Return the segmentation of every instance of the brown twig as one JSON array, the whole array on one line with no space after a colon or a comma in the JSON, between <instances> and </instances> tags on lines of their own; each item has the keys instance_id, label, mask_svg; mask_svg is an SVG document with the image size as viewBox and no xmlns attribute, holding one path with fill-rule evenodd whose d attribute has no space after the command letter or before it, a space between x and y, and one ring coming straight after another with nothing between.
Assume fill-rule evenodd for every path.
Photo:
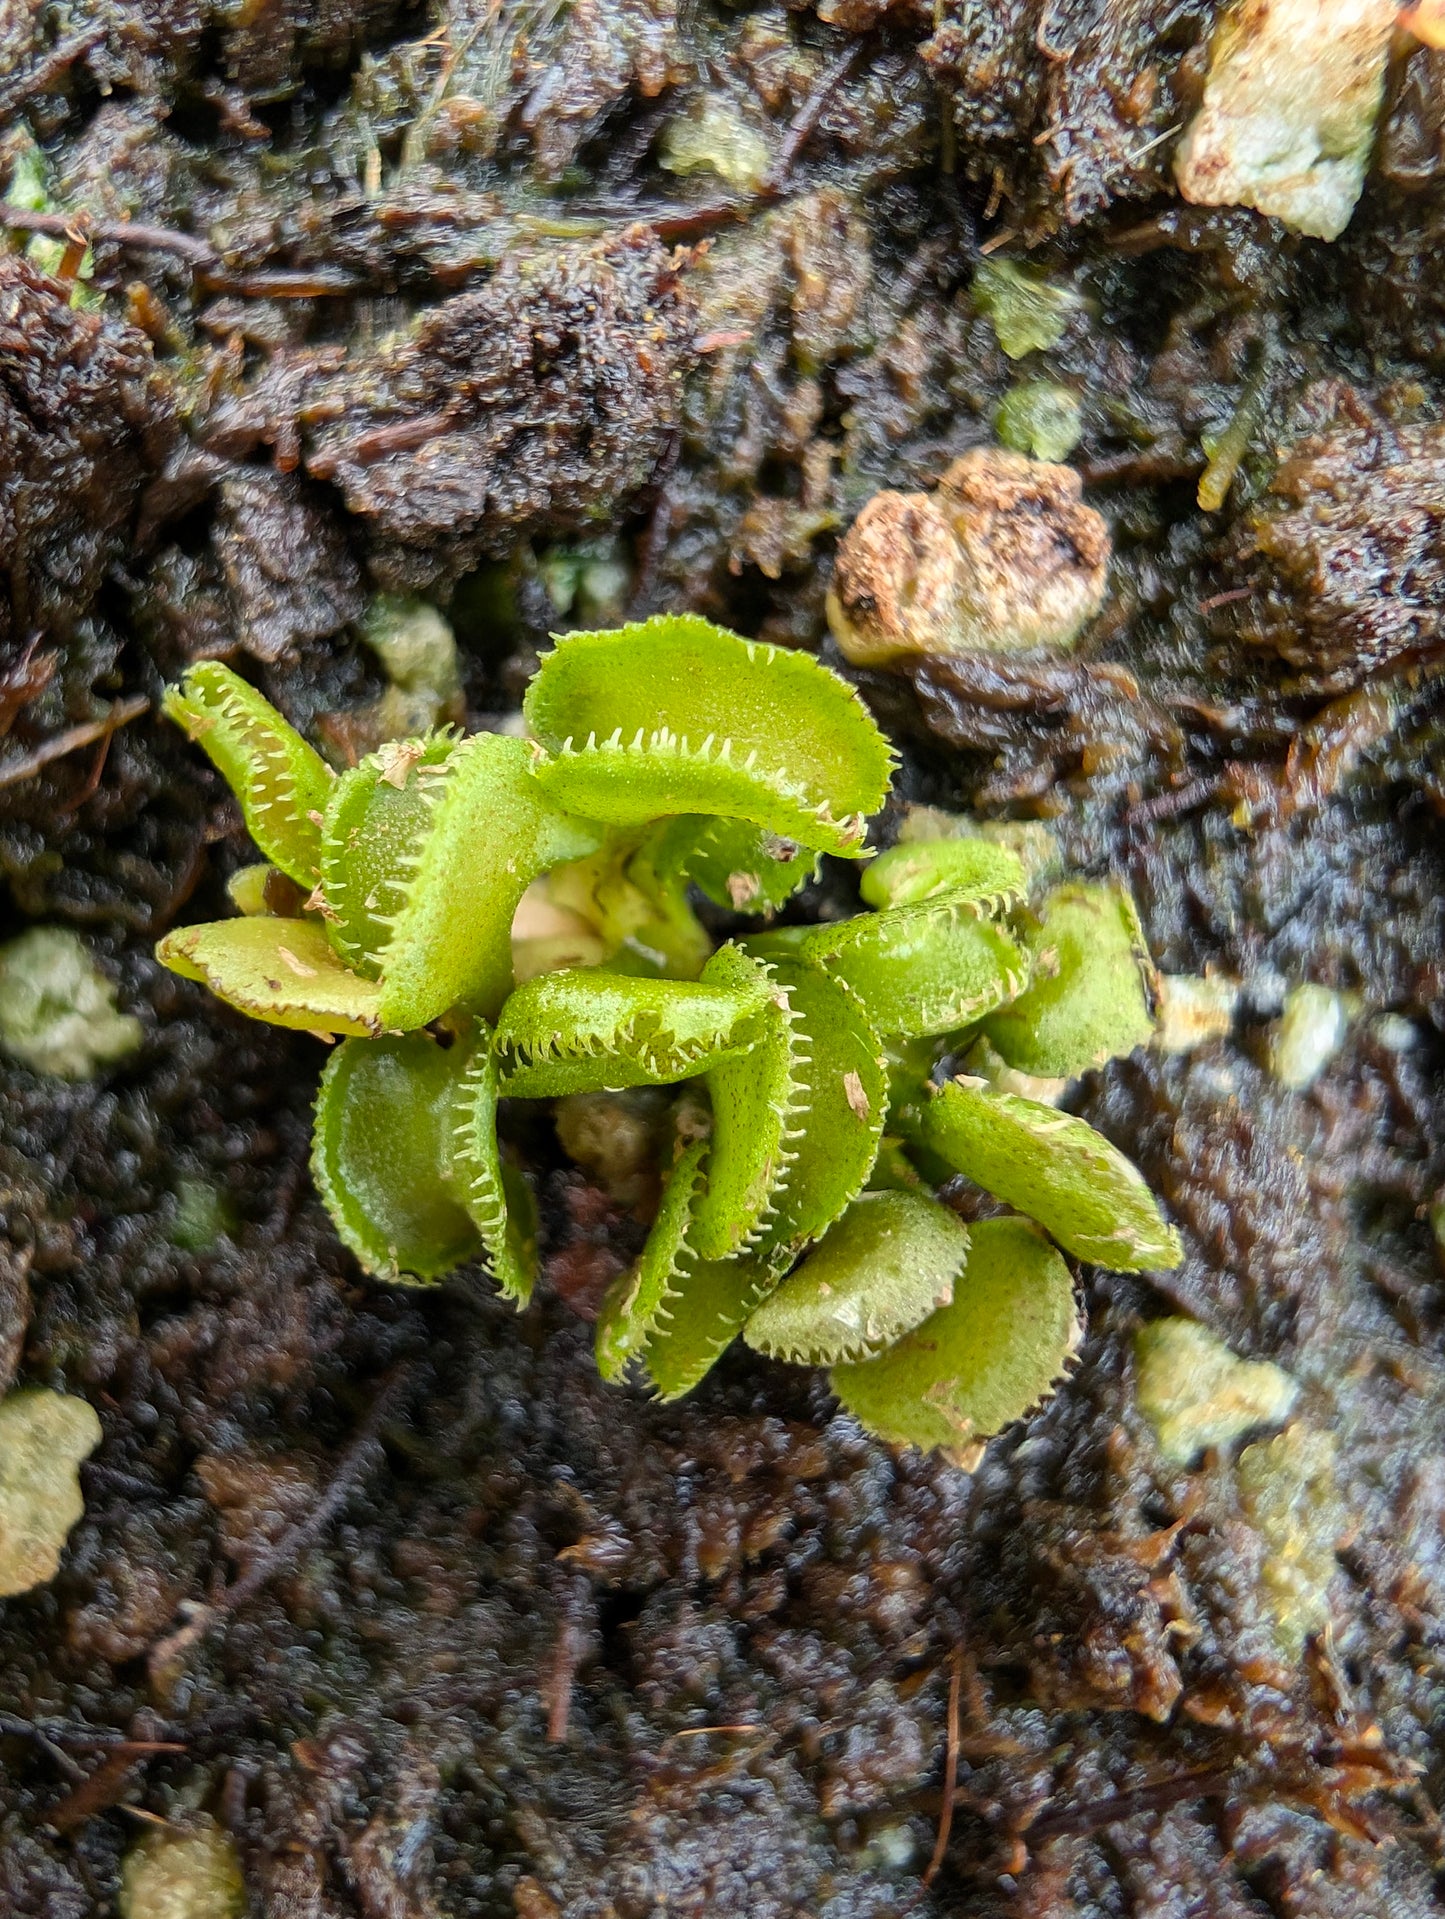
<instances>
[{"instance_id":1,"label":"brown twig","mask_svg":"<svg viewBox=\"0 0 1445 1919\"><path fill-rule=\"evenodd\" d=\"M833 94L862 55L864 40L854 39L824 70L790 124L765 183L765 190L780 192L798 155L815 129Z\"/></svg>"},{"instance_id":2,"label":"brown twig","mask_svg":"<svg viewBox=\"0 0 1445 1919\"><path fill-rule=\"evenodd\" d=\"M342 1454L329 1485L309 1514L285 1531L272 1546L257 1555L243 1573L208 1602L191 1604L186 1624L153 1645L148 1656L148 1667L153 1676L164 1676L202 1640L214 1624L246 1603L317 1537L344 1502L367 1469L384 1420L412 1376L413 1366L404 1362L394 1366L386 1376L361 1426Z\"/></svg>"},{"instance_id":3,"label":"brown twig","mask_svg":"<svg viewBox=\"0 0 1445 1919\"><path fill-rule=\"evenodd\" d=\"M122 221L97 221L84 211L70 213L34 210L0 202L0 227L56 237L80 244L113 244L145 250L169 252L195 266L214 266L219 258L210 244L199 237L152 225Z\"/></svg>"},{"instance_id":4,"label":"brown twig","mask_svg":"<svg viewBox=\"0 0 1445 1919\"><path fill-rule=\"evenodd\" d=\"M963 1674L963 1651L961 1646L956 1646L951 1657L951 1670L947 1713L946 1750L943 1791L935 1846L929 1863L922 1876L924 1887L931 1887L943 1863L951 1835L957 1779L960 1738L960 1710Z\"/></svg>"},{"instance_id":5,"label":"brown twig","mask_svg":"<svg viewBox=\"0 0 1445 1919\"><path fill-rule=\"evenodd\" d=\"M342 296L362 292L365 281L341 270L321 268L307 269L261 268L245 272L233 273L220 269L213 253L202 271L203 282L208 291L234 295L241 298L306 299Z\"/></svg>"},{"instance_id":6,"label":"brown twig","mask_svg":"<svg viewBox=\"0 0 1445 1919\"><path fill-rule=\"evenodd\" d=\"M12 786L35 776L48 765L82 747L107 738L118 729L148 710L151 702L144 695L113 702L108 713L97 720L82 723L46 741L28 755L6 766L0 766L0 789Z\"/></svg>"},{"instance_id":7,"label":"brown twig","mask_svg":"<svg viewBox=\"0 0 1445 1919\"><path fill-rule=\"evenodd\" d=\"M186 1745L173 1741L137 1740L112 1728L92 1728L60 1722L34 1721L6 1712L0 1712L0 1734L85 1747L105 1747L140 1752L166 1751L180 1753L187 1750Z\"/></svg>"},{"instance_id":8,"label":"brown twig","mask_svg":"<svg viewBox=\"0 0 1445 1919\"><path fill-rule=\"evenodd\" d=\"M13 77L0 91L0 114L8 114L23 105L29 95L42 95L53 91L54 84L66 70L105 38L105 26L96 23L57 43L35 67Z\"/></svg>"},{"instance_id":9,"label":"brown twig","mask_svg":"<svg viewBox=\"0 0 1445 1919\"><path fill-rule=\"evenodd\" d=\"M826 67L788 127L768 173L751 196L689 207L659 208L650 213L640 209L595 209L605 217L628 217L650 227L663 240L688 240L739 218L780 198L798 156L817 126L834 92L861 56L866 42L856 38Z\"/></svg>"},{"instance_id":10,"label":"brown twig","mask_svg":"<svg viewBox=\"0 0 1445 1919\"><path fill-rule=\"evenodd\" d=\"M546 1737L549 1743L560 1744L566 1740L575 1677L582 1649L580 1612L590 1597L590 1589L585 1578L573 1578L569 1583L564 1599L561 1620L550 1670L543 1693L543 1700L547 1707Z\"/></svg>"},{"instance_id":11,"label":"brown twig","mask_svg":"<svg viewBox=\"0 0 1445 1919\"><path fill-rule=\"evenodd\" d=\"M1180 1774L1079 1806L1062 1808L1042 1814L1025 1830L1031 1846L1055 1837L1084 1836L1145 1813L1163 1811L1190 1800L1225 1797L1234 1779L1234 1768L1213 1768Z\"/></svg>"}]
</instances>

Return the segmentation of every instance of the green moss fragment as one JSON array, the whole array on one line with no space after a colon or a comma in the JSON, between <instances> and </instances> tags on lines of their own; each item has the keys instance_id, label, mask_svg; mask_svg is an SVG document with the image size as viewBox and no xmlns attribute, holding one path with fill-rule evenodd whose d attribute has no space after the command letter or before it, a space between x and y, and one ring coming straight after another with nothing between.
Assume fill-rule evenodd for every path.
<instances>
[{"instance_id":1,"label":"green moss fragment","mask_svg":"<svg viewBox=\"0 0 1445 1919\"><path fill-rule=\"evenodd\" d=\"M102 1441L99 1418L86 1400L39 1388L23 1388L0 1400L0 1598L23 1593L48 1582L57 1574L66 1537L85 1512L77 1469Z\"/></svg>"},{"instance_id":2,"label":"green moss fragment","mask_svg":"<svg viewBox=\"0 0 1445 1919\"><path fill-rule=\"evenodd\" d=\"M1009 359L1019 359L1031 352L1055 347L1064 335L1071 317L1083 305L1077 293L1038 270L995 255L981 259L973 284L974 305L990 319L1000 346Z\"/></svg>"},{"instance_id":3,"label":"green moss fragment","mask_svg":"<svg viewBox=\"0 0 1445 1919\"><path fill-rule=\"evenodd\" d=\"M1226 1446L1254 1427L1277 1424L1289 1416L1298 1397L1298 1385L1286 1372L1271 1363L1242 1361L1206 1328L1182 1317L1167 1317L1145 1324L1135 1337L1136 1402L1153 1428L1163 1456L1174 1464L1192 1465L1206 1448Z\"/></svg>"},{"instance_id":4,"label":"green moss fragment","mask_svg":"<svg viewBox=\"0 0 1445 1919\"><path fill-rule=\"evenodd\" d=\"M1336 1549L1347 1519L1335 1476L1336 1443L1333 1435L1296 1421L1277 1437L1248 1446L1239 1456L1237 1478L1241 1507L1262 1541L1261 1594L1271 1615L1280 1649L1291 1660L1298 1659L1309 1636L1325 1627L1329 1619L1328 1588L1336 1567Z\"/></svg>"},{"instance_id":5,"label":"green moss fragment","mask_svg":"<svg viewBox=\"0 0 1445 1919\"><path fill-rule=\"evenodd\" d=\"M143 1030L137 1018L117 1012L114 988L96 966L84 941L70 930L54 927L35 927L0 948L0 1047L34 1070L73 1080L87 1079L138 1050Z\"/></svg>"},{"instance_id":6,"label":"green moss fragment","mask_svg":"<svg viewBox=\"0 0 1445 1919\"><path fill-rule=\"evenodd\" d=\"M186 1251L203 1252L210 1250L222 1238L234 1232L237 1224L235 1210L227 1195L202 1179L182 1178L176 1184L175 1207L168 1233L171 1242Z\"/></svg>"},{"instance_id":7,"label":"green moss fragment","mask_svg":"<svg viewBox=\"0 0 1445 1919\"><path fill-rule=\"evenodd\" d=\"M1052 462L1065 460L1078 444L1082 430L1080 401L1072 389L1054 382L1037 380L1021 382L1008 391L995 414L995 430L1003 444L1031 457Z\"/></svg>"},{"instance_id":8,"label":"green moss fragment","mask_svg":"<svg viewBox=\"0 0 1445 1919\"><path fill-rule=\"evenodd\" d=\"M716 94L707 94L685 113L674 116L668 123L661 142L660 163L668 171L684 176L701 171L710 171L735 188L748 193L756 192L767 177L770 161L768 147L761 134L744 119L731 102Z\"/></svg>"},{"instance_id":9,"label":"green moss fragment","mask_svg":"<svg viewBox=\"0 0 1445 1919\"><path fill-rule=\"evenodd\" d=\"M462 694L458 649L452 627L438 609L423 601L383 593L372 600L362 624L362 636L375 651L391 684L378 705L377 719L382 736L392 739L423 733L443 723L461 718Z\"/></svg>"}]
</instances>

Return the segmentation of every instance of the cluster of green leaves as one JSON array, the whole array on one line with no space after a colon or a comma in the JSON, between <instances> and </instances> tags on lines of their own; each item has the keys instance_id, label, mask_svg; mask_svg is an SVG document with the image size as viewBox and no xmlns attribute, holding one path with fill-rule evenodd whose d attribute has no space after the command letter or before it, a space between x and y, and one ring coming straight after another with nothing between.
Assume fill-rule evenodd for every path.
<instances>
[{"instance_id":1,"label":"cluster of green leaves","mask_svg":"<svg viewBox=\"0 0 1445 1919\"><path fill-rule=\"evenodd\" d=\"M751 643L693 617L567 636L542 663L524 702L529 739L448 732L390 744L338 776L249 685L215 662L195 666L166 704L233 786L266 864L232 885L244 916L171 933L158 950L164 962L254 1017L340 1039L321 1079L313 1175L341 1237L371 1273L428 1280L479 1256L519 1306L531 1296L537 1225L529 1184L498 1143L498 1102L686 1083L660 1204L642 1256L607 1296L597 1327L598 1367L611 1380L640 1368L665 1399L690 1391L739 1332L763 1354L830 1367L838 1396L876 1434L958 1455L1037 1404L1060 1374L1079 1336L1074 1281L1062 1253L1128 1270L1173 1265L1179 1248L1136 1169L1082 1121L949 1068L978 1039L1018 1073L1069 1076L1148 1037L1147 961L1128 897L1112 886L1059 886L1031 911L1018 858L979 839L898 846L863 869L864 913L840 922L775 928L713 946L692 905L693 891L741 914L771 915L813 876L822 853L865 859L865 820L887 797L893 755L853 690L810 656ZM598 959L514 979L512 926L524 894L546 874L551 897L588 928ZM967 1227L931 1190L962 1173L1021 1214Z\"/></svg>"}]
</instances>

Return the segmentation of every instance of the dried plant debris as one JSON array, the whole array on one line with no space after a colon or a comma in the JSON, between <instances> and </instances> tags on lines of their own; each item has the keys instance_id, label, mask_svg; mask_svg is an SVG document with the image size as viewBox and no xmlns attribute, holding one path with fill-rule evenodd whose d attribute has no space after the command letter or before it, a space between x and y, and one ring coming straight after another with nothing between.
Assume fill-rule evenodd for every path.
<instances>
[{"instance_id":1,"label":"dried plant debris","mask_svg":"<svg viewBox=\"0 0 1445 1919\"><path fill-rule=\"evenodd\" d=\"M1377 671L1430 660L1442 647L1441 605L1445 582L1438 540L1441 480L1445 470L1445 430L1435 424L1344 425L1307 437L1291 449L1272 477L1268 491L1234 529L1229 546L1241 585L1240 598L1219 612L1223 628L1278 656L1309 686L1346 687Z\"/></svg>"},{"instance_id":2,"label":"dried plant debris","mask_svg":"<svg viewBox=\"0 0 1445 1919\"><path fill-rule=\"evenodd\" d=\"M1108 6L1084 8L1065 18L1033 0L962 0L936 12L916 0L915 15L932 33L920 51L945 93L966 167L1009 195L1012 208L1043 232L1084 221L1119 201L1147 201L1167 189L1173 145L1187 116L1192 67L1206 45L1216 7L1181 0L1116 0Z\"/></svg>"},{"instance_id":3,"label":"dried plant debris","mask_svg":"<svg viewBox=\"0 0 1445 1919\"><path fill-rule=\"evenodd\" d=\"M505 554L523 537L573 533L623 508L657 477L678 427L690 338L690 309L672 256L641 230L598 245L517 250L484 285L432 307L408 330L332 374L312 374L303 408L318 424L307 440L306 463L310 474L334 483L372 538L372 573L391 591L409 591L450 584L481 557ZM262 410L264 393L248 403Z\"/></svg>"},{"instance_id":4,"label":"dried plant debris","mask_svg":"<svg viewBox=\"0 0 1445 1919\"><path fill-rule=\"evenodd\" d=\"M291 475L264 469L247 469L223 481L218 491L215 544L232 604L238 641L251 656L267 662L293 658L300 645L338 633L361 618L365 603L359 565L348 545L346 529L326 499Z\"/></svg>"},{"instance_id":5,"label":"dried plant debris","mask_svg":"<svg viewBox=\"0 0 1445 1919\"><path fill-rule=\"evenodd\" d=\"M151 344L139 330L96 311L71 306L70 289L13 256L0 256L0 546L3 586L0 590L0 641L20 648L38 629L64 637L89 609L109 565L120 556L135 526L145 485L159 473L178 436L172 381L154 362Z\"/></svg>"}]
</instances>

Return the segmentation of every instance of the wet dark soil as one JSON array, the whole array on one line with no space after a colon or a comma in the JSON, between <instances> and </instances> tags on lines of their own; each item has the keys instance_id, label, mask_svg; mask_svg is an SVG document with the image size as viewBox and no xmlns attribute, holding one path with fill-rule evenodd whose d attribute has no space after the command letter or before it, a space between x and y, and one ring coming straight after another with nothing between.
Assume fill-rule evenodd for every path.
<instances>
[{"instance_id":1,"label":"wet dark soil","mask_svg":"<svg viewBox=\"0 0 1445 1919\"><path fill-rule=\"evenodd\" d=\"M83 932L146 1033L138 1055L75 1086L0 1059L0 1388L14 1378L87 1395L105 1427L60 1577L0 1609L0 1909L24 1919L113 1913L122 1858L146 1823L207 1813L235 1838L254 1912L282 1919L646 1919L647 1914L1280 1919L1417 1919L1439 1907L1445 1753L1445 1313L1431 1212L1445 1179L1441 1082L1445 56L1401 47L1371 184L1333 247L1171 197L1168 131L1186 112L1216 8L1205 0L687 5L671 0L79 0L0 9L0 166L44 168L52 214L87 216L89 295L71 302L80 244L17 232L0 283L0 933L39 919ZM518 1139L543 1195L548 1279L521 1319L474 1273L429 1291L367 1283L331 1235L304 1166L320 1048L232 1015L150 958L170 925L224 910L224 877L249 857L236 808L154 704L189 657L224 655L340 751L383 682L358 628L373 591L421 592L454 623L472 724L509 712L549 631L674 607L830 656L823 604L836 537L880 486L923 487L992 432L996 404L1020 373L1067 382L1082 404L1076 463L1115 540L1111 599L1075 659L969 660L861 680L904 755L903 798L1049 822L1078 866L1128 875L1162 966L1244 980L1235 1033L1183 1057L1135 1056L1084 1083L1078 1107L1141 1164L1185 1233L1187 1261L1165 1284L1086 1273L1090 1333L1075 1372L1043 1415L993 1442L973 1476L866 1441L812 1376L736 1352L689 1402L666 1410L596 1381L585 1314L643 1227L565 1162L545 1118ZM1288 1649L1271 1610L1282 1554L1227 1453L1169 1466L1134 1405L1132 1331L1176 1311L1301 1380L1300 1423L1334 1439L1332 1499L1298 1520L1325 1540L1324 1624ZM1030 257L1077 292L1059 342L1015 367L969 292L983 251ZM1268 1074L1264 1031L1287 988L1309 980L1355 995L1349 1041L1307 1093ZM667 170L671 130L709 107L765 156L744 178ZM1196 506L1204 446L1248 399L1261 418L1222 510ZM198 1249L178 1210L202 1186L226 1227ZM926 1884L949 1780L952 1822Z\"/></svg>"}]
</instances>

